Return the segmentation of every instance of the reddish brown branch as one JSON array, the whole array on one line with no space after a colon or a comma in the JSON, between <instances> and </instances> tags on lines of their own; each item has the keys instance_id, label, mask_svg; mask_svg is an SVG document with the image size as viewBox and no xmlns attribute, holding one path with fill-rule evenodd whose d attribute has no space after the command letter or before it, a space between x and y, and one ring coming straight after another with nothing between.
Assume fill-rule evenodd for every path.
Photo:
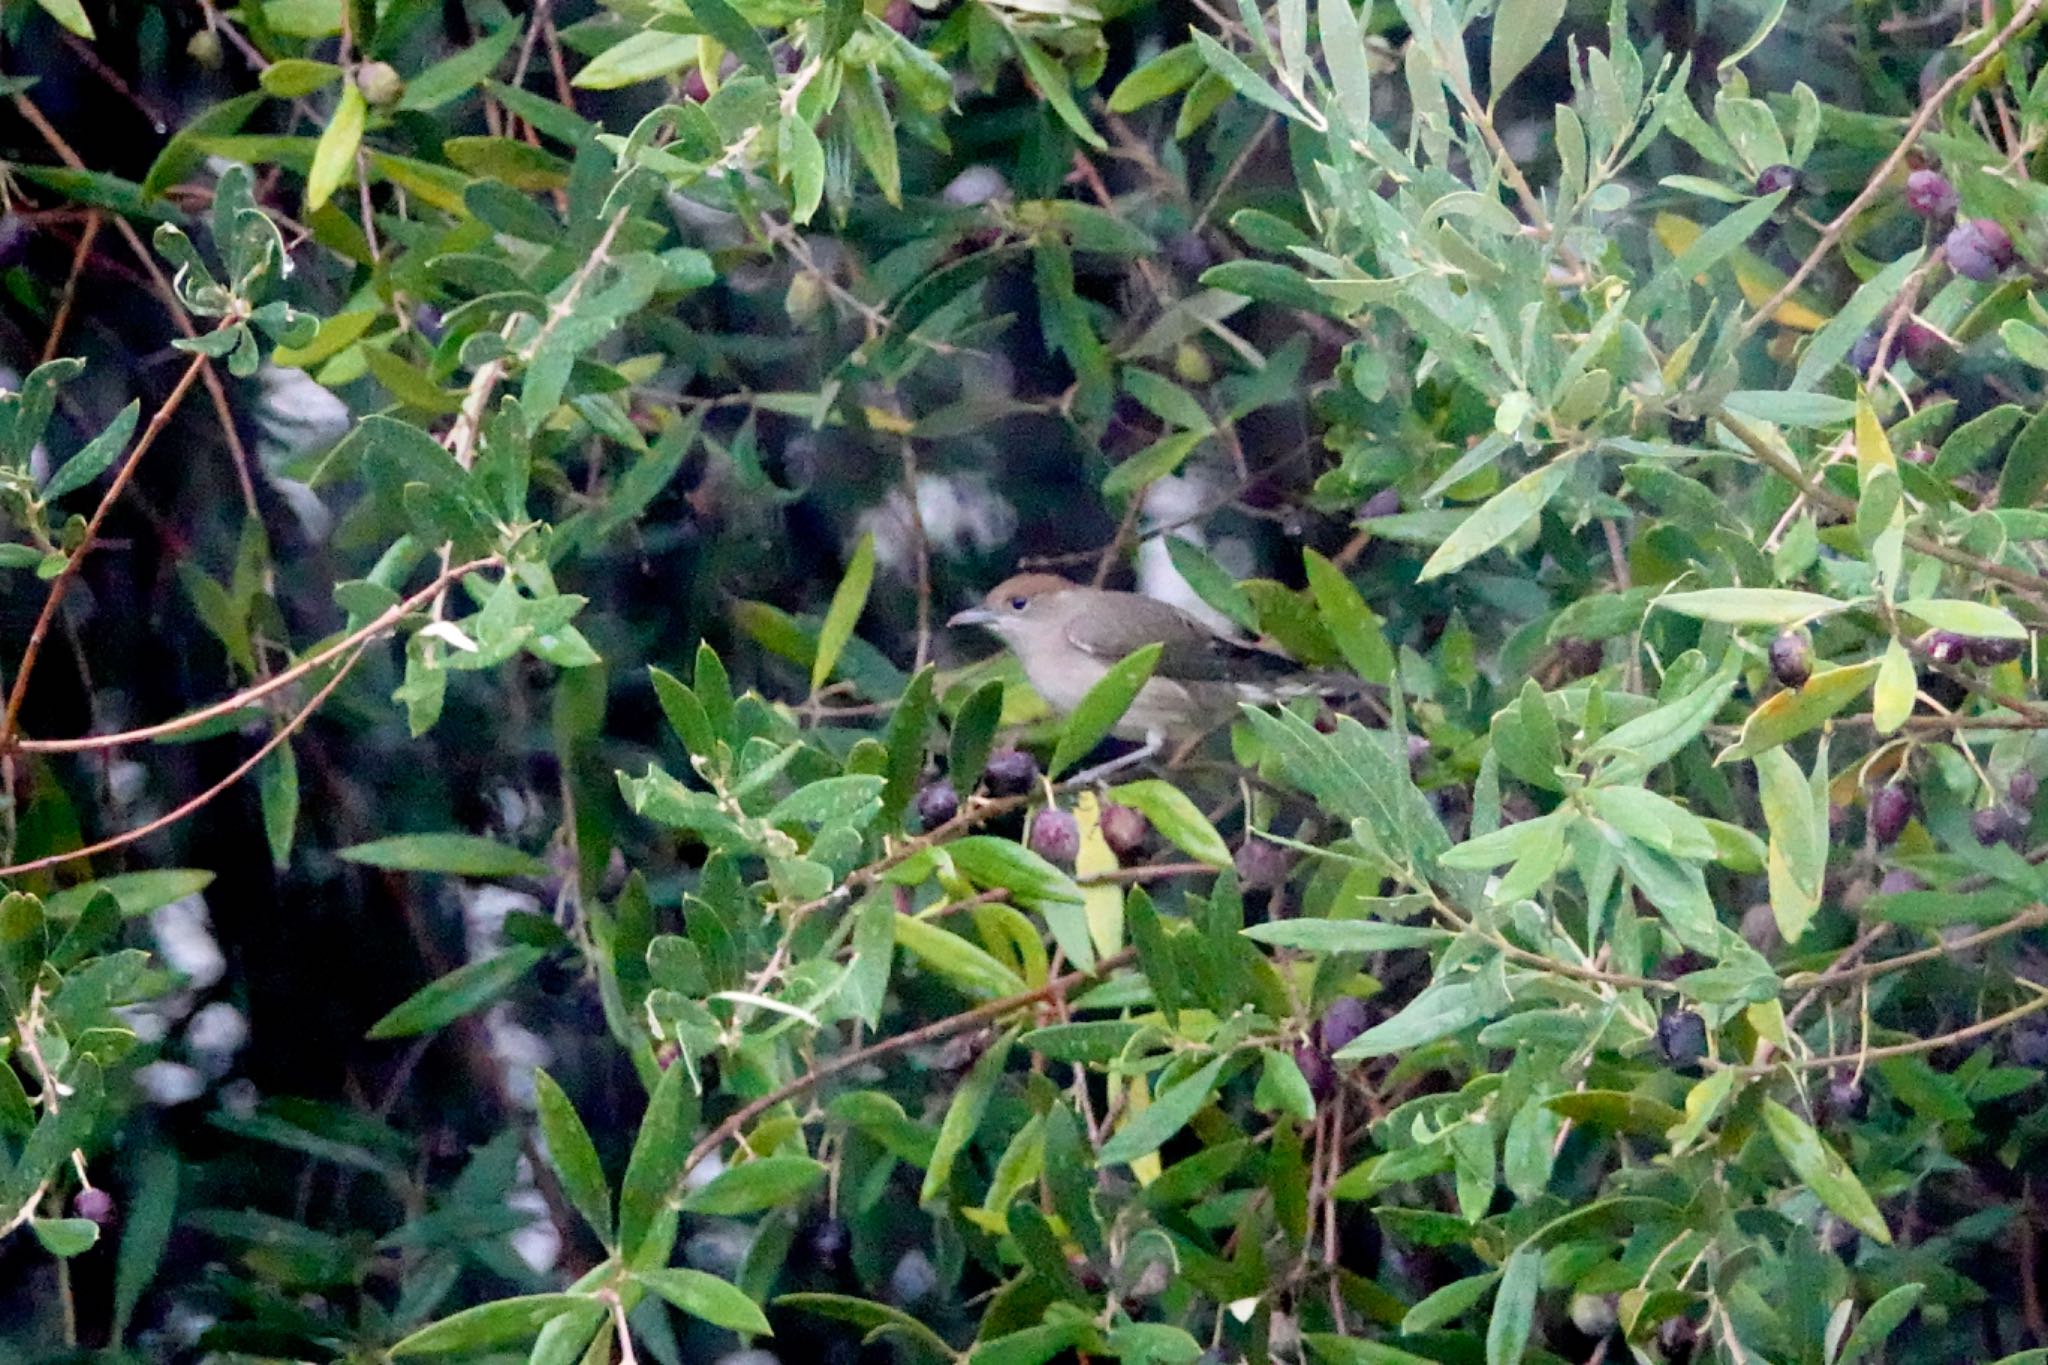
<instances>
[{"instance_id":1,"label":"reddish brown branch","mask_svg":"<svg viewBox=\"0 0 2048 1365\"><path fill-rule=\"evenodd\" d=\"M95 544L100 528L169 420L200 375L206 357L195 355L162 405L155 412L130 455L114 477L87 524L83 538L54 579L22 655L0 724L0 749L5 749L14 735L33 669L50 627L83 562Z\"/></svg>"}]
</instances>

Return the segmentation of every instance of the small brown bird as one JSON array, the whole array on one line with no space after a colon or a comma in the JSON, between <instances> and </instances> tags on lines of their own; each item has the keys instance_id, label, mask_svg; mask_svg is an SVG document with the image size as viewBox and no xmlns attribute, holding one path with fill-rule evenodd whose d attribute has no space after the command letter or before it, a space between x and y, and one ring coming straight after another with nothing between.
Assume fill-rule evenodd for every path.
<instances>
[{"instance_id":1,"label":"small brown bird","mask_svg":"<svg viewBox=\"0 0 2048 1365\"><path fill-rule=\"evenodd\" d=\"M1113 731L1118 737L1147 741L1137 758L1156 753L1167 738L1191 742L1235 717L1240 703L1269 704L1295 697L1358 690L1358 680L1306 672L1297 661L1274 650L1225 638L1181 609L1146 595L1080 586L1056 575L1026 572L1006 580L988 594L982 605L954 614L948 626L982 625L992 631L1017 655L1032 686L1056 712L1068 715L1114 663L1155 642L1163 647L1153 673Z\"/></svg>"}]
</instances>

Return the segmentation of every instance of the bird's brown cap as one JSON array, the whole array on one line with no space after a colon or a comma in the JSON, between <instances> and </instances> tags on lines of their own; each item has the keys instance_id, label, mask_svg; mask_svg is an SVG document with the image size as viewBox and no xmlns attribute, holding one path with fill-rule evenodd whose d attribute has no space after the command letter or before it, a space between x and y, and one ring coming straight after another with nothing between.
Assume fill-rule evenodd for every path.
<instances>
[{"instance_id":1,"label":"bird's brown cap","mask_svg":"<svg viewBox=\"0 0 2048 1365\"><path fill-rule=\"evenodd\" d=\"M1074 589L1079 585L1059 576L1045 573L1021 573L1006 579L988 592L980 605L955 614L948 622L948 626L989 625L1006 615L1016 613L1037 598Z\"/></svg>"}]
</instances>

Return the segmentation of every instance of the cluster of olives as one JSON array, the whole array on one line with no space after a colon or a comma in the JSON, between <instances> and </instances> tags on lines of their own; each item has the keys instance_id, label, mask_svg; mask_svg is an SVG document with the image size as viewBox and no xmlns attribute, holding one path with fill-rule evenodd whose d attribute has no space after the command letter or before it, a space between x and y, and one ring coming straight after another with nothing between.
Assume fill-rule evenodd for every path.
<instances>
[{"instance_id":1,"label":"cluster of olives","mask_svg":"<svg viewBox=\"0 0 2048 1365\"><path fill-rule=\"evenodd\" d=\"M1024 841L1032 851L1054 863L1071 865L1080 850L1079 824L1070 811L1054 806L1037 811L1030 821ZM980 785L990 797L1013 797L1029 793L1039 781L1040 771L1034 756L1014 747L1004 747L992 753L985 764ZM1104 840L1121 861L1144 849L1151 833L1150 823L1141 811L1115 803L1103 803L1097 824ZM940 777L921 788L913 804L914 821L922 832L930 833L953 821L960 812L960 794L949 780Z\"/></svg>"}]
</instances>

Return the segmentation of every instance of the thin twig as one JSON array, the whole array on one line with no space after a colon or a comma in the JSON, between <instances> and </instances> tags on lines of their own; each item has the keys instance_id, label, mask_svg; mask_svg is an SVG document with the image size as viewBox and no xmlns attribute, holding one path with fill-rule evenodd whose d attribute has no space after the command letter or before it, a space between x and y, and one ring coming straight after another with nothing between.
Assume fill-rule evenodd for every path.
<instances>
[{"instance_id":1,"label":"thin twig","mask_svg":"<svg viewBox=\"0 0 2048 1365\"><path fill-rule=\"evenodd\" d=\"M195 354L169 395L154 414L128 458L116 474L88 522L79 545L66 560L53 582L22 654L0 723L0 750L6 747L14 734L35 663L51 625L82 564L93 547L101 526L149 451L205 366L205 357Z\"/></svg>"},{"instance_id":2,"label":"thin twig","mask_svg":"<svg viewBox=\"0 0 2048 1365\"><path fill-rule=\"evenodd\" d=\"M686 1178L695 1167L765 1112L833 1077L892 1054L929 1043L994 1020L1012 1012L1050 999L1088 981L1099 978L1135 960L1135 949L1126 949L1099 960L1092 971L1077 971L1057 977L1041 987L1001 998L832 1058L738 1109L696 1144L684 1162L679 1179Z\"/></svg>"},{"instance_id":3,"label":"thin twig","mask_svg":"<svg viewBox=\"0 0 2048 1365\"><path fill-rule=\"evenodd\" d=\"M1855 513L1857 502L1809 479L1794 460L1771 447L1764 437L1738 418L1724 410L1716 413L1714 418L1749 449L1760 461L1793 484L1809 501L1851 518ZM2028 596L2042 606L2048 606L2048 579L1988 560L1909 530L1904 535L1905 544L1921 553L1990 578Z\"/></svg>"},{"instance_id":4,"label":"thin twig","mask_svg":"<svg viewBox=\"0 0 2048 1365\"><path fill-rule=\"evenodd\" d=\"M502 562L497 556L488 556L456 566L350 634L326 646L287 669L229 697L170 720L114 734L38 740L18 738L10 749L26 752L58 753L106 750L158 739L188 730L251 705L299 680L357 645L363 644L397 626L405 617L419 611L443 586L464 576Z\"/></svg>"},{"instance_id":5,"label":"thin twig","mask_svg":"<svg viewBox=\"0 0 2048 1365\"><path fill-rule=\"evenodd\" d=\"M75 302L79 282L102 223L102 215L95 209L88 217L82 230L39 362L46 365L55 358Z\"/></svg>"},{"instance_id":6,"label":"thin twig","mask_svg":"<svg viewBox=\"0 0 2048 1365\"><path fill-rule=\"evenodd\" d=\"M362 658L365 646L359 648L286 724L282 725L242 763L217 782L174 809L138 827L85 846L0 868L0 877L10 877L104 853L131 844L179 822L204 807L243 778L306 723Z\"/></svg>"},{"instance_id":7,"label":"thin twig","mask_svg":"<svg viewBox=\"0 0 2048 1365\"><path fill-rule=\"evenodd\" d=\"M1767 1075L1784 1066L1808 1071L1861 1064L1874 1060L1925 1053L1956 1045L1999 1030L2048 1007L2048 992L2010 1010L1942 1035L1845 1053L1796 1059L1787 1057L1775 1062L1732 1068L1747 1076Z\"/></svg>"}]
</instances>

